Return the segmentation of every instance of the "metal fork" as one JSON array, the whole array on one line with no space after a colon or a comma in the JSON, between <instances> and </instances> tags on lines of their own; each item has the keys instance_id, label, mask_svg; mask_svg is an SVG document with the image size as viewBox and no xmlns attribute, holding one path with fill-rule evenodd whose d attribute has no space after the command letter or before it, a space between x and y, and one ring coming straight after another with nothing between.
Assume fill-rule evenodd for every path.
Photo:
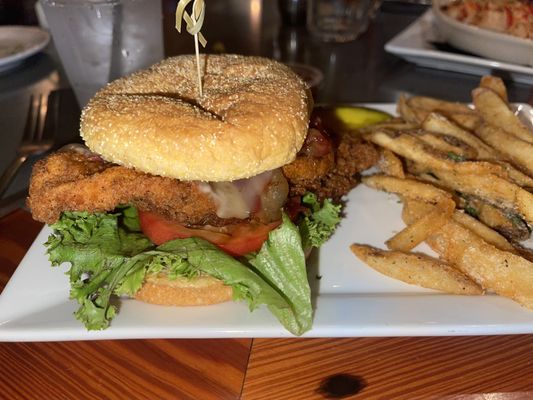
<instances>
[{"instance_id":1,"label":"metal fork","mask_svg":"<svg viewBox=\"0 0 533 400\"><path fill-rule=\"evenodd\" d=\"M51 149L53 142L53 131L44 129L48 105L48 95L39 94L41 95L31 96L24 130L23 137L17 149L17 154L0 178L0 198L3 196L20 168L28 158L29 156L41 154Z\"/></svg>"}]
</instances>

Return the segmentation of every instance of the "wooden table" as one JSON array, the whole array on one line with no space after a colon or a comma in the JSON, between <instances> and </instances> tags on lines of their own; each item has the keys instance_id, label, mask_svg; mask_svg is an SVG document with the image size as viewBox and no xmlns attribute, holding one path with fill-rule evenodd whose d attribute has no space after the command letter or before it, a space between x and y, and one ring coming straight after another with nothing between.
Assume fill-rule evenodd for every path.
<instances>
[{"instance_id":1,"label":"wooden table","mask_svg":"<svg viewBox=\"0 0 533 400\"><path fill-rule=\"evenodd\" d=\"M302 339L142 340L31 343L0 343L0 399L283 399L433 399L488 400L533 399L533 335L477 337ZM18 210L0 220L0 286L5 285L41 227L26 211Z\"/></svg>"}]
</instances>

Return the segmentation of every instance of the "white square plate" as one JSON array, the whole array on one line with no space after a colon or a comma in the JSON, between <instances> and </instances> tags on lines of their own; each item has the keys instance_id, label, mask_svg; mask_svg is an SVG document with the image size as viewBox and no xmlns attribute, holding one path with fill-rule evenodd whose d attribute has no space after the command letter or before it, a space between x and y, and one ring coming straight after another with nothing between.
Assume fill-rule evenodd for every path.
<instances>
[{"instance_id":1,"label":"white square plate","mask_svg":"<svg viewBox=\"0 0 533 400\"><path fill-rule=\"evenodd\" d=\"M385 240L404 226L401 220L401 206L394 196L359 185L347 195L346 215L336 233L311 259L309 265L309 279L312 290L315 313L313 328L304 337L421 336L446 335L480 335L533 333L533 314L512 301L495 295L475 296L462 296L448 295L406 284L382 275L363 264L349 251L349 245L355 242L369 244L383 248ZM227 303L203 307L166 307L147 304L133 300L122 300L119 312L108 329L103 331L87 331L72 315L78 304L68 299L68 277L63 273L68 267L51 268L43 245L51 231L46 226L32 245L0 297L0 341L36 341L159 338L284 337L291 336L264 307L250 313L244 303ZM394 105L369 105L393 113Z\"/></svg>"},{"instance_id":2,"label":"white square plate","mask_svg":"<svg viewBox=\"0 0 533 400\"><path fill-rule=\"evenodd\" d=\"M506 77L517 82L533 84L533 68L527 66L508 63L456 52L441 50L435 44L444 42L435 25L433 11L429 10L385 45L385 50L417 65L441 70L458 72L480 76L490 74L498 74L498 70Z\"/></svg>"}]
</instances>

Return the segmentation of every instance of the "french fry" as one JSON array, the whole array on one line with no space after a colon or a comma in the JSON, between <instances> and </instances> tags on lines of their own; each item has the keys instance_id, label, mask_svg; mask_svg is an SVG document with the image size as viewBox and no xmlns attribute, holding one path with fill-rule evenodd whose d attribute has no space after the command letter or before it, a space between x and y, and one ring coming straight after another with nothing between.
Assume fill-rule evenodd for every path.
<instances>
[{"instance_id":1,"label":"french fry","mask_svg":"<svg viewBox=\"0 0 533 400\"><path fill-rule=\"evenodd\" d=\"M407 105L417 117L420 124L431 112L436 112L444 115L462 127L471 130L475 129L480 124L481 120L480 116L473 110L465 104L461 103L446 101L429 97L419 96L415 96L406 100Z\"/></svg>"},{"instance_id":2,"label":"french fry","mask_svg":"<svg viewBox=\"0 0 533 400\"><path fill-rule=\"evenodd\" d=\"M444 259L458 268L483 287L500 295L511 298L529 309L533 309L533 264L525 259L508 251L503 251L488 243L472 231L455 222L449 222L427 240L427 244Z\"/></svg>"},{"instance_id":3,"label":"french fry","mask_svg":"<svg viewBox=\"0 0 533 400\"><path fill-rule=\"evenodd\" d=\"M454 171L462 173L493 173L499 175L506 175L505 171L500 165L483 161L453 161L448 155L434 150L417 138L405 132L393 132L385 130L371 132L367 137L372 142L408 159L425 165L431 168L442 170Z\"/></svg>"},{"instance_id":4,"label":"french fry","mask_svg":"<svg viewBox=\"0 0 533 400\"><path fill-rule=\"evenodd\" d=\"M435 209L435 205L425 202L419 200L405 199L403 203L402 214L402 219L406 225L412 224L423 216L431 212Z\"/></svg>"},{"instance_id":5,"label":"french fry","mask_svg":"<svg viewBox=\"0 0 533 400\"><path fill-rule=\"evenodd\" d=\"M473 102L477 110L483 118L485 122L496 127L506 131L518 138L529 143L533 144L533 134L520 120L513 112L502 98L492 90L480 87L472 91Z\"/></svg>"},{"instance_id":6,"label":"french fry","mask_svg":"<svg viewBox=\"0 0 533 400\"><path fill-rule=\"evenodd\" d=\"M501 152L517 167L524 170L531 176L533 176L533 142L527 142L497 127L490 125L484 124L476 129L476 134L483 140Z\"/></svg>"},{"instance_id":7,"label":"french fry","mask_svg":"<svg viewBox=\"0 0 533 400\"><path fill-rule=\"evenodd\" d=\"M362 182L366 185L373 188L391 193L397 194L408 199L423 201L429 203L436 204L447 201L451 201L451 194L432 185L411 179L404 179L383 175L371 175L362 178Z\"/></svg>"},{"instance_id":8,"label":"french fry","mask_svg":"<svg viewBox=\"0 0 533 400\"><path fill-rule=\"evenodd\" d=\"M454 214L455 204L450 198L446 201L443 201L436 205L433 209L410 224L384 243L391 250L407 252L411 250L423 241L434 232L444 225L452 216Z\"/></svg>"},{"instance_id":9,"label":"french fry","mask_svg":"<svg viewBox=\"0 0 533 400\"><path fill-rule=\"evenodd\" d=\"M507 174L509 179L514 183L524 188L529 189L533 189L533 178L529 176L518 170L508 163L507 162L499 161L498 164L501 165Z\"/></svg>"},{"instance_id":10,"label":"french fry","mask_svg":"<svg viewBox=\"0 0 533 400\"><path fill-rule=\"evenodd\" d=\"M476 196L499 208L507 209L521 215L528 223L533 224L533 195L520 187L510 182L495 175L487 174L459 174L447 171L433 171L432 173L438 178L440 183L449 187L456 191L466 194Z\"/></svg>"},{"instance_id":11,"label":"french fry","mask_svg":"<svg viewBox=\"0 0 533 400\"><path fill-rule=\"evenodd\" d=\"M422 122L421 126L424 130L441 133L446 135L455 137L477 150L477 159L495 162L501 165L512 181L521 186L528 188L533 188L533 178L523 173L504 161L504 156L498 151L485 143L472 133L464 129L443 115L435 112L430 112ZM503 84L499 78L494 78L499 84Z\"/></svg>"},{"instance_id":12,"label":"french fry","mask_svg":"<svg viewBox=\"0 0 533 400\"><path fill-rule=\"evenodd\" d=\"M459 139L449 135L433 132L422 130L412 132L412 134L425 143L437 150L445 154L458 156L456 158L468 160L476 159L478 155L477 150Z\"/></svg>"},{"instance_id":13,"label":"french fry","mask_svg":"<svg viewBox=\"0 0 533 400\"><path fill-rule=\"evenodd\" d=\"M511 243L508 242L506 238L480 221L461 211L456 211L453 215L454 221L465 227L469 229L475 233L488 243L489 243L501 250L507 251L515 253L515 250Z\"/></svg>"},{"instance_id":14,"label":"french fry","mask_svg":"<svg viewBox=\"0 0 533 400\"><path fill-rule=\"evenodd\" d=\"M390 150L381 148L380 151L380 157L378 161L378 166L381 172L386 175L391 176L402 179L405 178L405 175L401 159L392 152Z\"/></svg>"},{"instance_id":15,"label":"french fry","mask_svg":"<svg viewBox=\"0 0 533 400\"><path fill-rule=\"evenodd\" d=\"M463 127L469 130L474 130L481 122L482 121L479 115L473 114L449 114L448 117L462 127Z\"/></svg>"},{"instance_id":16,"label":"french fry","mask_svg":"<svg viewBox=\"0 0 533 400\"><path fill-rule=\"evenodd\" d=\"M505 85L502 79L498 77L490 76L492 75L482 76L479 86L485 88L493 90L505 103L508 103L508 99L507 92Z\"/></svg>"},{"instance_id":17,"label":"french fry","mask_svg":"<svg viewBox=\"0 0 533 400\"><path fill-rule=\"evenodd\" d=\"M440 185L439 180L431 173L432 169L422 164L408 160L405 162L406 170L407 174L412 176L412 178L426 182L432 183L435 186L445 190L450 189L445 185Z\"/></svg>"},{"instance_id":18,"label":"french fry","mask_svg":"<svg viewBox=\"0 0 533 400\"><path fill-rule=\"evenodd\" d=\"M411 122L407 122L403 119L399 118L393 118L387 121L381 122L364 127L360 128L359 131L364 134L371 131L383 129L401 130L405 130L414 129L418 127L418 123Z\"/></svg>"},{"instance_id":19,"label":"french fry","mask_svg":"<svg viewBox=\"0 0 533 400\"><path fill-rule=\"evenodd\" d=\"M473 295L478 295L483 294L482 288L458 270L443 262L432 258L423 254L408 254L397 251L385 251L370 246L357 244L352 244L350 248L356 256L368 265L377 271L383 274L407 283L454 294Z\"/></svg>"},{"instance_id":20,"label":"french fry","mask_svg":"<svg viewBox=\"0 0 533 400\"><path fill-rule=\"evenodd\" d=\"M523 189L517 191L516 201L519 215L523 216L526 221L531 226L533 226L533 194Z\"/></svg>"},{"instance_id":21,"label":"french fry","mask_svg":"<svg viewBox=\"0 0 533 400\"><path fill-rule=\"evenodd\" d=\"M414 124L419 124L425 117L425 112L417 112L413 108L409 106L408 101L406 96L402 94L398 99L397 108L398 113L406 122Z\"/></svg>"},{"instance_id":22,"label":"french fry","mask_svg":"<svg viewBox=\"0 0 533 400\"><path fill-rule=\"evenodd\" d=\"M470 114L474 115L475 111L473 110L467 105L463 103L447 101L440 99L424 96L412 96L407 100L407 104L411 107L430 111L446 113L452 114Z\"/></svg>"},{"instance_id":23,"label":"french fry","mask_svg":"<svg viewBox=\"0 0 533 400\"><path fill-rule=\"evenodd\" d=\"M428 182L441 189L461 193L465 195L475 196L493 206L505 210L511 214L519 214L523 216L528 215L533 219L533 209L529 205L528 201L532 201L533 197L528 191L523 189L512 180L514 179L506 180L494 175L456 174L452 172L433 170L417 163L410 162L405 164L407 165L407 171L421 181ZM524 200L520 205L516 196L519 190ZM517 233L515 237L522 236Z\"/></svg>"},{"instance_id":24,"label":"french fry","mask_svg":"<svg viewBox=\"0 0 533 400\"><path fill-rule=\"evenodd\" d=\"M522 241L527 239L530 234L526 223L520 218L507 212L507 213L500 209L479 199L469 196L466 198L462 196L458 207L464 209L468 214L472 215L488 227L500 233L505 237L515 241Z\"/></svg>"},{"instance_id":25,"label":"french fry","mask_svg":"<svg viewBox=\"0 0 533 400\"><path fill-rule=\"evenodd\" d=\"M471 207L483 223L496 230L512 240L521 241L527 239L530 233L525 222L520 219L525 215L533 216L533 197L530 193L514 183L492 175L455 174L445 171L437 171L429 169L420 164L409 162L407 166L407 171L421 181L430 183L439 188L454 193L462 193L455 199L459 204L459 208ZM518 202L518 192L523 200Z\"/></svg>"},{"instance_id":26,"label":"french fry","mask_svg":"<svg viewBox=\"0 0 533 400\"><path fill-rule=\"evenodd\" d=\"M485 289L510 298L528 308L533 310L533 263L513 253L501 250L486 241L475 232L454 221L450 221L425 240L444 260L458 268ZM419 202L409 202L410 212L402 214L413 218L427 211L428 204L423 204L418 210Z\"/></svg>"},{"instance_id":27,"label":"french fry","mask_svg":"<svg viewBox=\"0 0 533 400\"><path fill-rule=\"evenodd\" d=\"M507 239L498 233L488 227L481 222L465 213L463 211L455 210L452 217L454 221L471 230L479 236L489 243L502 250L513 252L515 252L513 245L507 241ZM435 210L436 207L430 204L417 201L409 200L403 202L402 217L403 221L408 225L416 223L421 218Z\"/></svg>"},{"instance_id":28,"label":"french fry","mask_svg":"<svg viewBox=\"0 0 533 400\"><path fill-rule=\"evenodd\" d=\"M484 160L495 160L499 158L495 150L486 144L472 133L464 129L446 117L444 115L432 112L426 118L422 123L422 129L441 133L458 138L473 148L477 150L477 158Z\"/></svg>"}]
</instances>

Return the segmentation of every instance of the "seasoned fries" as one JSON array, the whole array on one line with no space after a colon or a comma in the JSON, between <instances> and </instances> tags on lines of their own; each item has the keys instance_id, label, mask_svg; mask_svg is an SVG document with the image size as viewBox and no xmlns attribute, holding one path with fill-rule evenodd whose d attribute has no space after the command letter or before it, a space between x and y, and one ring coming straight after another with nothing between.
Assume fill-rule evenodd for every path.
<instances>
[{"instance_id":1,"label":"seasoned fries","mask_svg":"<svg viewBox=\"0 0 533 400\"><path fill-rule=\"evenodd\" d=\"M533 133L513 112L508 104L506 87L498 77L484 77L472 93L475 110L466 105L425 97L400 97L397 109L403 119L388 125L376 126L362 132L365 138L380 147L381 159L378 165L382 173L363 177L362 182L369 187L399 195L403 203L402 218L407 226L385 242L390 251L353 243L351 249L356 256L377 271L405 282L456 294L482 294L485 290L508 297L533 310L533 251L517 243L530 237L533 220ZM424 240L439 255L440 261L411 251Z\"/></svg>"},{"instance_id":2,"label":"seasoned fries","mask_svg":"<svg viewBox=\"0 0 533 400\"><path fill-rule=\"evenodd\" d=\"M451 264L456 266L484 288L513 299L529 308L533 308L533 264L508 251L502 251L492 244L487 242L484 238L470 228L463 225L464 221L461 217L462 223L456 223L455 218L426 239L426 243L445 260ZM402 215L408 221L413 220L427 212L427 206L423 205L419 209L420 203L414 202L409 202L409 212Z\"/></svg>"},{"instance_id":3,"label":"seasoned fries","mask_svg":"<svg viewBox=\"0 0 533 400\"><path fill-rule=\"evenodd\" d=\"M533 264L525 259L508 251L503 251L488 243L475 233L461 225L454 222L449 222L433 236L429 237L427 241L431 248L439 254L443 259L456 266L484 288L503 296L509 297L528 308L533 309Z\"/></svg>"},{"instance_id":4,"label":"seasoned fries","mask_svg":"<svg viewBox=\"0 0 533 400\"><path fill-rule=\"evenodd\" d=\"M439 184L443 185L458 192L478 197L497 207L505 209L522 216L529 224L533 225L533 195L515 184L499 177L495 175L487 174L456 174L452 172L444 171L437 171L432 173L438 180Z\"/></svg>"},{"instance_id":5,"label":"seasoned fries","mask_svg":"<svg viewBox=\"0 0 533 400\"><path fill-rule=\"evenodd\" d=\"M420 126L425 130L435 132L454 137L460 140L477 151L477 155L471 159L490 161L499 164L512 181L521 186L529 188L533 188L533 178L521 172L507 162L503 161L502 154L497 149L500 147L497 145L493 148L472 133L462 128L441 114L431 112ZM479 134L479 127L475 132Z\"/></svg>"},{"instance_id":6,"label":"seasoned fries","mask_svg":"<svg viewBox=\"0 0 533 400\"><path fill-rule=\"evenodd\" d=\"M526 189L533 189L533 178L519 171L506 162L498 162L504 169L508 176L511 181L520 186Z\"/></svg>"},{"instance_id":7,"label":"seasoned fries","mask_svg":"<svg viewBox=\"0 0 533 400\"><path fill-rule=\"evenodd\" d=\"M407 226L413 223L424 215L430 213L435 208L434 205L420 201L414 200L407 200L409 201L404 201L403 205L402 214L402 219Z\"/></svg>"},{"instance_id":8,"label":"seasoned fries","mask_svg":"<svg viewBox=\"0 0 533 400\"><path fill-rule=\"evenodd\" d=\"M423 254L408 254L397 251L385 251L366 245L352 244L350 247L353 253L368 265L383 274L408 283L431 289L441 290L449 293L467 295L478 295L483 293L483 289L464 274L447 264Z\"/></svg>"},{"instance_id":9,"label":"seasoned fries","mask_svg":"<svg viewBox=\"0 0 533 400\"><path fill-rule=\"evenodd\" d=\"M442 226L447 223L454 213L455 203L450 199L441 202L429 212L416 220L394 236L385 243L390 250L395 250L407 252L411 250L423 241Z\"/></svg>"},{"instance_id":10,"label":"seasoned fries","mask_svg":"<svg viewBox=\"0 0 533 400\"><path fill-rule=\"evenodd\" d=\"M502 79L497 77L492 76L482 76L479 86L485 88L493 90L505 103L508 103L508 97L506 88Z\"/></svg>"},{"instance_id":11,"label":"seasoned fries","mask_svg":"<svg viewBox=\"0 0 533 400\"><path fill-rule=\"evenodd\" d=\"M495 151L482 141L470 132L462 128L447 118L443 115L431 111L421 125L424 130L435 132L439 132L459 139L473 148L477 150L477 155L476 159L483 160L494 160L498 158Z\"/></svg>"},{"instance_id":12,"label":"seasoned fries","mask_svg":"<svg viewBox=\"0 0 533 400\"><path fill-rule=\"evenodd\" d=\"M429 203L436 204L451 199L451 195L447 192L425 183L411 179L404 179L381 175L370 175L362 178L362 182L366 185L376 189L400 195L403 197L414 200L420 200Z\"/></svg>"},{"instance_id":13,"label":"seasoned fries","mask_svg":"<svg viewBox=\"0 0 533 400\"><path fill-rule=\"evenodd\" d=\"M453 220L463 226L470 230L476 234L488 243L493 245L501 250L512 252L514 253L515 251L514 247L501 235L497 232L478 220L465 213L460 211L456 211L453 215Z\"/></svg>"},{"instance_id":14,"label":"seasoned fries","mask_svg":"<svg viewBox=\"0 0 533 400\"><path fill-rule=\"evenodd\" d=\"M370 141L408 159L439 170L456 171L463 173L492 173L500 175L505 173L502 167L497 164L481 161L464 161L454 154L447 154L432 148L416 137L405 132L393 132L389 130L373 131L366 136Z\"/></svg>"},{"instance_id":15,"label":"seasoned fries","mask_svg":"<svg viewBox=\"0 0 533 400\"><path fill-rule=\"evenodd\" d=\"M472 196L464 196L459 199L460 204L459 207L463 209L469 214L478 218L484 228L491 228L490 231L494 230L502 233L511 240L517 242L529 239L530 234L526 223L515 214L512 214ZM477 221L474 217L470 219Z\"/></svg>"},{"instance_id":16,"label":"seasoned fries","mask_svg":"<svg viewBox=\"0 0 533 400\"><path fill-rule=\"evenodd\" d=\"M425 119L426 112L423 110L418 110L411 107L408 103L407 96L401 95L398 101L397 108L398 113L406 122L411 123L417 125Z\"/></svg>"},{"instance_id":17,"label":"seasoned fries","mask_svg":"<svg viewBox=\"0 0 533 400\"><path fill-rule=\"evenodd\" d=\"M437 112L447 117L462 127L469 129L475 129L481 121L480 116L473 110L464 104L436 99L428 97L419 96L415 96L408 99L403 96L399 100L397 110L400 115L408 122L416 122L420 124L431 112Z\"/></svg>"},{"instance_id":18,"label":"seasoned fries","mask_svg":"<svg viewBox=\"0 0 533 400\"><path fill-rule=\"evenodd\" d=\"M467 105L457 102L452 102L434 98L422 96L414 96L407 100L408 105L413 108L426 110L430 112L435 111L440 112L444 114L449 114L453 115L458 114L466 114L471 115L478 118L475 112Z\"/></svg>"},{"instance_id":19,"label":"seasoned fries","mask_svg":"<svg viewBox=\"0 0 533 400\"><path fill-rule=\"evenodd\" d=\"M442 152L448 155L449 158L452 153L458 159L476 159L478 154L477 150L461 140L449 135L425 131L417 131L413 134L419 139L437 150Z\"/></svg>"},{"instance_id":20,"label":"seasoned fries","mask_svg":"<svg viewBox=\"0 0 533 400\"><path fill-rule=\"evenodd\" d=\"M487 143L499 151L515 165L522 168L528 175L533 175L533 144L525 141L516 136L512 135L505 131L495 126L484 124L476 129L476 134Z\"/></svg>"},{"instance_id":21,"label":"seasoned fries","mask_svg":"<svg viewBox=\"0 0 533 400\"><path fill-rule=\"evenodd\" d=\"M483 223L460 210L455 210L452 217L454 221L473 231L475 233L489 243L502 250L513 252L515 252L514 248L507 240L507 239ZM417 220L434 211L435 207L427 203L411 200L405 202L402 212L402 220L409 226L417 222Z\"/></svg>"},{"instance_id":22,"label":"seasoned fries","mask_svg":"<svg viewBox=\"0 0 533 400\"><path fill-rule=\"evenodd\" d=\"M405 175L403 165L401 159L388 149L380 149L380 157L378 161L378 166L382 173L386 175L398 178L405 178Z\"/></svg>"},{"instance_id":23,"label":"seasoned fries","mask_svg":"<svg viewBox=\"0 0 533 400\"><path fill-rule=\"evenodd\" d=\"M473 90L472 95L474 104L486 123L503 130L526 142L533 143L533 134L519 119L508 106L504 100L493 91L486 88L480 87Z\"/></svg>"}]
</instances>

